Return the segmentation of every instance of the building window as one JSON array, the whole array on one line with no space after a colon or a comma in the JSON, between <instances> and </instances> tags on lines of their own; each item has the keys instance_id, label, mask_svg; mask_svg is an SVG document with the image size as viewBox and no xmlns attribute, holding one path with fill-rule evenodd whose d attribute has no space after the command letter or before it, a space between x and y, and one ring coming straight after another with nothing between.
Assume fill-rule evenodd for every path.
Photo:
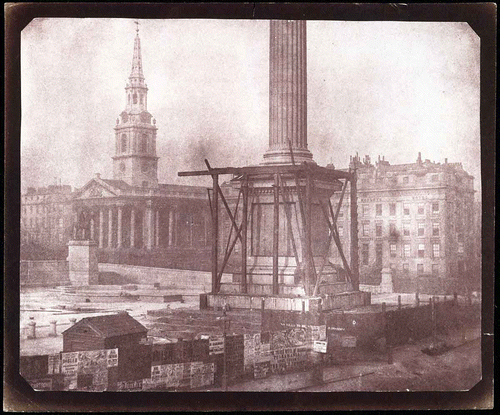
<instances>
[{"instance_id":1,"label":"building window","mask_svg":"<svg viewBox=\"0 0 500 415\"><path fill-rule=\"evenodd\" d=\"M363 215L364 217L368 217L369 215L369 206L367 205L363 205Z\"/></svg>"},{"instance_id":2,"label":"building window","mask_svg":"<svg viewBox=\"0 0 500 415\"><path fill-rule=\"evenodd\" d=\"M419 258L423 258L425 254L425 245L423 244L418 244L418 256Z\"/></svg>"},{"instance_id":3,"label":"building window","mask_svg":"<svg viewBox=\"0 0 500 415\"><path fill-rule=\"evenodd\" d=\"M367 222L362 224L362 235L365 236L370 236L370 227L369 222Z\"/></svg>"},{"instance_id":4,"label":"building window","mask_svg":"<svg viewBox=\"0 0 500 415\"><path fill-rule=\"evenodd\" d=\"M382 225L381 223L377 223L376 226L376 235L377 237L381 237L382 235Z\"/></svg>"},{"instance_id":5,"label":"building window","mask_svg":"<svg viewBox=\"0 0 500 415\"><path fill-rule=\"evenodd\" d=\"M377 266L381 266L382 265L383 251L382 245L381 243L377 243L376 246L376 262Z\"/></svg>"},{"instance_id":6,"label":"building window","mask_svg":"<svg viewBox=\"0 0 500 415\"><path fill-rule=\"evenodd\" d=\"M403 213L405 216L409 216L410 214L410 208L408 204L403 204Z\"/></svg>"},{"instance_id":7,"label":"building window","mask_svg":"<svg viewBox=\"0 0 500 415\"><path fill-rule=\"evenodd\" d=\"M439 236L439 223L436 222L432 224L432 236Z\"/></svg>"},{"instance_id":8,"label":"building window","mask_svg":"<svg viewBox=\"0 0 500 415\"><path fill-rule=\"evenodd\" d=\"M408 258L411 256L411 248L410 244L404 244L403 247L403 257Z\"/></svg>"},{"instance_id":9,"label":"building window","mask_svg":"<svg viewBox=\"0 0 500 415\"><path fill-rule=\"evenodd\" d=\"M390 244L390 256L391 258L395 258L396 256L397 249L397 245L395 244Z\"/></svg>"},{"instance_id":10,"label":"building window","mask_svg":"<svg viewBox=\"0 0 500 415\"><path fill-rule=\"evenodd\" d=\"M133 104L137 104L137 95L135 92L133 95Z\"/></svg>"},{"instance_id":11,"label":"building window","mask_svg":"<svg viewBox=\"0 0 500 415\"><path fill-rule=\"evenodd\" d=\"M123 134L121 138L121 152L123 152L123 153L127 151L127 138L125 134Z\"/></svg>"},{"instance_id":12,"label":"building window","mask_svg":"<svg viewBox=\"0 0 500 415\"><path fill-rule=\"evenodd\" d=\"M409 183L409 178L410 177L406 176L404 177L403 178L403 183L405 184Z\"/></svg>"},{"instance_id":13,"label":"building window","mask_svg":"<svg viewBox=\"0 0 500 415\"><path fill-rule=\"evenodd\" d=\"M419 205L418 203L418 215L424 215L425 211L424 210L424 204L420 203Z\"/></svg>"},{"instance_id":14,"label":"building window","mask_svg":"<svg viewBox=\"0 0 500 415\"><path fill-rule=\"evenodd\" d=\"M431 175L431 181L433 182L437 182L439 177L437 174L433 174L435 175Z\"/></svg>"},{"instance_id":15,"label":"building window","mask_svg":"<svg viewBox=\"0 0 500 415\"><path fill-rule=\"evenodd\" d=\"M420 276L424 274L424 265L422 264L417 264L417 275Z\"/></svg>"},{"instance_id":16,"label":"building window","mask_svg":"<svg viewBox=\"0 0 500 415\"><path fill-rule=\"evenodd\" d=\"M389 235L391 236L395 236L396 234L396 224L394 223L390 223L389 226Z\"/></svg>"},{"instance_id":17,"label":"building window","mask_svg":"<svg viewBox=\"0 0 500 415\"><path fill-rule=\"evenodd\" d=\"M433 242L432 247L433 258L439 258L440 254L440 244L438 243L434 243Z\"/></svg>"},{"instance_id":18,"label":"building window","mask_svg":"<svg viewBox=\"0 0 500 415\"><path fill-rule=\"evenodd\" d=\"M409 264L407 263L403 263L403 271L408 272L409 270Z\"/></svg>"},{"instance_id":19,"label":"building window","mask_svg":"<svg viewBox=\"0 0 500 415\"><path fill-rule=\"evenodd\" d=\"M362 264L364 265L368 265L369 263L369 244L365 243L363 244L362 245L362 253L361 251L362 257Z\"/></svg>"},{"instance_id":20,"label":"building window","mask_svg":"<svg viewBox=\"0 0 500 415\"><path fill-rule=\"evenodd\" d=\"M410 224L408 223L404 223L403 226L403 235L406 236L410 236Z\"/></svg>"},{"instance_id":21,"label":"building window","mask_svg":"<svg viewBox=\"0 0 500 415\"><path fill-rule=\"evenodd\" d=\"M338 215L338 219L340 219L344 217L344 213L342 208L340 211L339 209Z\"/></svg>"},{"instance_id":22,"label":"building window","mask_svg":"<svg viewBox=\"0 0 500 415\"><path fill-rule=\"evenodd\" d=\"M343 226L341 225L337 227L339 236L342 237L344 233L343 230Z\"/></svg>"},{"instance_id":23,"label":"building window","mask_svg":"<svg viewBox=\"0 0 500 415\"><path fill-rule=\"evenodd\" d=\"M395 216L396 214L396 203L390 203L390 216Z\"/></svg>"},{"instance_id":24,"label":"building window","mask_svg":"<svg viewBox=\"0 0 500 415\"><path fill-rule=\"evenodd\" d=\"M382 214L382 204L376 204L376 216L381 216Z\"/></svg>"},{"instance_id":25,"label":"building window","mask_svg":"<svg viewBox=\"0 0 500 415\"><path fill-rule=\"evenodd\" d=\"M435 213L439 212L439 202L433 202L432 205L432 212Z\"/></svg>"},{"instance_id":26,"label":"building window","mask_svg":"<svg viewBox=\"0 0 500 415\"><path fill-rule=\"evenodd\" d=\"M147 151L147 146L148 148L147 141L147 135L145 134L142 135L141 144L141 149L140 149L142 153L146 153Z\"/></svg>"},{"instance_id":27,"label":"building window","mask_svg":"<svg viewBox=\"0 0 500 415\"><path fill-rule=\"evenodd\" d=\"M458 249L458 253L464 253L464 239L463 234L459 234L457 235Z\"/></svg>"},{"instance_id":28,"label":"building window","mask_svg":"<svg viewBox=\"0 0 500 415\"><path fill-rule=\"evenodd\" d=\"M425 224L423 223L418 223L418 236L424 236L425 234Z\"/></svg>"},{"instance_id":29,"label":"building window","mask_svg":"<svg viewBox=\"0 0 500 415\"><path fill-rule=\"evenodd\" d=\"M432 264L432 276L434 277L438 277L439 275L439 265L437 264Z\"/></svg>"}]
</instances>

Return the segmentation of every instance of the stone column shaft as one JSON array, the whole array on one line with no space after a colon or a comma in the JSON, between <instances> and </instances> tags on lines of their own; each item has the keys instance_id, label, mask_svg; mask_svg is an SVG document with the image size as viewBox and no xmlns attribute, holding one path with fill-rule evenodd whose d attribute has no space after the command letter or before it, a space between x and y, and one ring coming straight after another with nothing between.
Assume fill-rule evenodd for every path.
<instances>
[{"instance_id":1,"label":"stone column shaft","mask_svg":"<svg viewBox=\"0 0 500 415\"><path fill-rule=\"evenodd\" d=\"M155 213L155 246L159 246L159 210L156 210Z\"/></svg>"},{"instance_id":2,"label":"stone column shaft","mask_svg":"<svg viewBox=\"0 0 500 415\"><path fill-rule=\"evenodd\" d=\"M122 247L122 223L123 213L123 209L120 205L118 208L118 215L117 234L117 247L120 248Z\"/></svg>"},{"instance_id":3,"label":"stone column shaft","mask_svg":"<svg viewBox=\"0 0 500 415\"><path fill-rule=\"evenodd\" d=\"M151 250L153 246L154 234L154 233L153 210L151 206L152 205L148 205L146 209L146 224L147 246L147 250Z\"/></svg>"},{"instance_id":4,"label":"stone column shaft","mask_svg":"<svg viewBox=\"0 0 500 415\"><path fill-rule=\"evenodd\" d=\"M111 248L112 248L112 228L113 216L112 207L110 207L108 211L108 247Z\"/></svg>"},{"instance_id":5,"label":"stone column shaft","mask_svg":"<svg viewBox=\"0 0 500 415\"><path fill-rule=\"evenodd\" d=\"M131 209L130 226L130 247L134 247L135 245L135 209L133 208Z\"/></svg>"},{"instance_id":6,"label":"stone column shaft","mask_svg":"<svg viewBox=\"0 0 500 415\"><path fill-rule=\"evenodd\" d=\"M169 212L169 216L168 235L168 246L173 246L174 243L173 238L174 217L174 213L172 209L170 209Z\"/></svg>"},{"instance_id":7,"label":"stone column shaft","mask_svg":"<svg viewBox=\"0 0 500 415\"><path fill-rule=\"evenodd\" d=\"M307 112L306 45L306 21L272 20L270 24L270 92L269 103L270 107L269 138L269 148L264 157L264 164L290 164L292 160L290 146L292 147L295 164L305 161L312 161L312 155L307 148Z\"/></svg>"},{"instance_id":8,"label":"stone column shaft","mask_svg":"<svg viewBox=\"0 0 500 415\"><path fill-rule=\"evenodd\" d=\"M103 248L104 242L103 244L104 238L104 213L102 208L100 208L99 211L99 248Z\"/></svg>"}]
</instances>

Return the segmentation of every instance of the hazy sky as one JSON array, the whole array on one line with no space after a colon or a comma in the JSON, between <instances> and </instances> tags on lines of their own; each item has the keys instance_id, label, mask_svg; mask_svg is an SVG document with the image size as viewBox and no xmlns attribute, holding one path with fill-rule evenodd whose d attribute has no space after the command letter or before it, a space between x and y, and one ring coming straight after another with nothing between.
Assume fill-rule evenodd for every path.
<instances>
[{"instance_id":1,"label":"hazy sky","mask_svg":"<svg viewBox=\"0 0 500 415\"><path fill-rule=\"evenodd\" d=\"M467 23L307 21L308 118L308 142L315 161L322 166L332 162L339 168L348 167L350 154L369 155L374 161L379 154L392 164L414 162L420 150L424 160L462 162L465 169L474 176L476 189L480 189L480 155L479 92L480 40ZM268 144L269 44L269 22L250 20L139 20L144 73L148 87L148 110L157 120L158 133L159 179L161 183L202 184L198 179L176 177L178 171L206 168L202 160L207 157L213 167L240 166L260 163ZM135 25L130 19L50 19L34 19L21 35L22 116L21 151L22 186L45 186L58 180L76 187L82 186L98 171L105 178L112 178L112 157L114 153L114 125L118 116L125 108L125 85L131 70Z\"/></svg>"}]
</instances>

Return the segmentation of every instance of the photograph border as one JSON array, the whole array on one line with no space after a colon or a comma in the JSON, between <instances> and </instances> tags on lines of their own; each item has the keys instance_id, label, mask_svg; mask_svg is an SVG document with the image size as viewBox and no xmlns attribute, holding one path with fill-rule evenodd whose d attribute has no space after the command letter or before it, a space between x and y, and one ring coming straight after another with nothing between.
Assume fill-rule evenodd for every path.
<instances>
[{"instance_id":1,"label":"photograph border","mask_svg":"<svg viewBox=\"0 0 500 415\"><path fill-rule=\"evenodd\" d=\"M241 3L198 4L189 3L4 3L5 23L5 90L4 227L4 411L48 411L212 411L351 410L374 409L384 410L401 409L484 409L493 407L493 366L495 225L494 210L495 197L496 113L496 3L468 4L437 3L433 4L404 4L374 3L343 4L295 3L291 4ZM143 392L107 392L103 393L73 392L35 392L19 374L19 321L20 171L21 89L20 62L20 35L23 28L35 17L171 19L284 19L378 21L466 21L481 38L480 101L482 219L482 380L468 392L355 392L315 393L183 392L169 393L166 400L164 392L148 392L145 400Z\"/></svg>"}]
</instances>

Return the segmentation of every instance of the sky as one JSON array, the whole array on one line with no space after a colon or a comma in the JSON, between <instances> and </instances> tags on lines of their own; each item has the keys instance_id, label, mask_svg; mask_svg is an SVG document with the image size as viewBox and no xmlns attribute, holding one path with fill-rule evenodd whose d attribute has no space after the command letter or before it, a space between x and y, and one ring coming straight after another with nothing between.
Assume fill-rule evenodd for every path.
<instances>
[{"instance_id":1,"label":"sky","mask_svg":"<svg viewBox=\"0 0 500 415\"><path fill-rule=\"evenodd\" d=\"M464 169L474 176L476 190L480 190L480 39L466 22L387 22L307 21L308 146L319 166L332 163L338 168L347 168L351 154L368 155L375 161L380 155L392 164L415 162L420 151L422 158L437 162L462 162ZM204 157L213 167L240 166L260 163L269 141L269 20L168 20L139 20L144 75L148 88L148 110L158 122L157 149L160 183L211 185L199 178L177 177L177 171L205 170ZM81 187L97 173L112 179L112 157L114 153L114 127L117 117L125 108L125 85L130 74L136 25L132 19L39 18L32 21L21 33L21 189L59 183Z\"/></svg>"}]
</instances>

